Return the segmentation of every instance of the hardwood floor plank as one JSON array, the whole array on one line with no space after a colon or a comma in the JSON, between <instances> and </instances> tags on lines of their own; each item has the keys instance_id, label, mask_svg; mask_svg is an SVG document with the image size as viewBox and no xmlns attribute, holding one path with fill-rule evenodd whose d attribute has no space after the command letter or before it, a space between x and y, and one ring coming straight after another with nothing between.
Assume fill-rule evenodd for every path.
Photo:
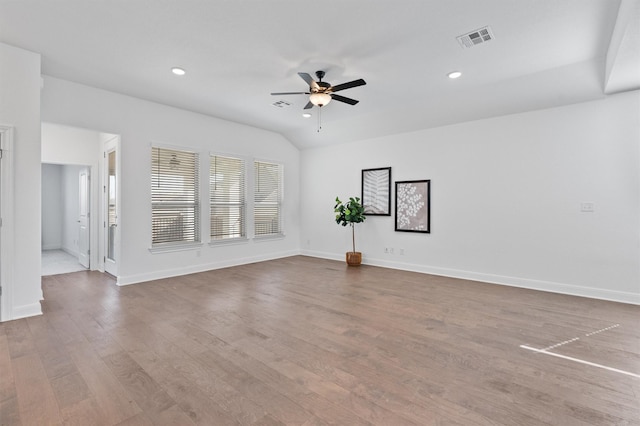
<instances>
[{"instance_id":1,"label":"hardwood floor plank","mask_svg":"<svg viewBox=\"0 0 640 426\"><path fill-rule=\"evenodd\" d=\"M325 350L321 347L292 336L283 336L278 339L271 339L261 344L284 359L290 359L321 376L336 383L349 390L353 395L394 412L418 424L432 424L432 413L439 411L446 411L446 404L440 400L437 405L432 403L433 393L442 394L445 386L436 387L430 384L430 392L431 398L427 401L419 401L416 397L416 389L424 389L427 384L418 382L415 376L410 376L415 388L414 390L399 381L402 377L402 372L390 366L383 368L371 368L358 364L353 357L345 360ZM465 416L466 421L479 421L471 416ZM449 419L461 417L449 412ZM385 383L384 389L380 389L380 383Z\"/></svg>"},{"instance_id":2,"label":"hardwood floor plank","mask_svg":"<svg viewBox=\"0 0 640 426\"><path fill-rule=\"evenodd\" d=\"M194 385L210 398L226 413L242 424L252 424L258 419L264 417L266 409L246 398L238 391L221 380L218 374L226 374L226 372L220 372L208 365L198 362L195 358L191 359L190 354L197 354L207 349L203 346L190 344L185 340L184 335L168 324L164 324L158 331L159 336L167 336L166 339L151 339L146 341L152 349L161 353L168 353L172 354L171 366ZM136 342L142 342L149 333L144 331L138 326L133 329L137 335ZM171 337L176 338L179 346L172 343ZM136 346L140 351L140 345Z\"/></svg>"},{"instance_id":3,"label":"hardwood floor plank","mask_svg":"<svg viewBox=\"0 0 640 426\"><path fill-rule=\"evenodd\" d=\"M78 328L70 316L61 311L57 311L48 315L47 314L47 319L54 329L57 334L59 342L66 346L76 344L88 342L86 338Z\"/></svg>"},{"instance_id":4,"label":"hardwood floor plank","mask_svg":"<svg viewBox=\"0 0 640 426\"><path fill-rule=\"evenodd\" d=\"M72 345L68 349L70 355L77 367L79 372L90 391L92 396L100 409L105 422L109 424L116 424L142 411L132 399L129 394L120 384L116 378L88 343Z\"/></svg>"},{"instance_id":5,"label":"hardwood floor plank","mask_svg":"<svg viewBox=\"0 0 640 426\"><path fill-rule=\"evenodd\" d=\"M264 416L252 424L255 426L285 426L285 424L269 415Z\"/></svg>"},{"instance_id":6,"label":"hardwood floor plank","mask_svg":"<svg viewBox=\"0 0 640 426\"><path fill-rule=\"evenodd\" d=\"M141 413L129 418L117 424L117 426L154 426L154 422L150 419L143 413ZM170 423L165 423L168 424Z\"/></svg>"},{"instance_id":7,"label":"hardwood floor plank","mask_svg":"<svg viewBox=\"0 0 640 426\"><path fill-rule=\"evenodd\" d=\"M96 400L92 397L90 397L79 401L70 405L66 406L61 409L61 415L64 420L64 425L83 426L89 425L96 426L108 426L112 425L111 420L103 415L103 411L99 406Z\"/></svg>"},{"instance_id":8,"label":"hardwood floor plank","mask_svg":"<svg viewBox=\"0 0 640 426\"><path fill-rule=\"evenodd\" d=\"M143 415L138 415L123 423L128 424L135 424L133 419L144 418L144 422L148 421L154 424L194 424L184 411L178 408L176 403L160 385L138 364L126 352L120 352L103 358L125 389L132 395L134 400L143 411Z\"/></svg>"},{"instance_id":9,"label":"hardwood floor plank","mask_svg":"<svg viewBox=\"0 0 640 426\"><path fill-rule=\"evenodd\" d=\"M17 398L17 393L12 369L12 365L9 348L8 338L3 329L0 333L0 425L21 425L18 403Z\"/></svg>"},{"instance_id":10,"label":"hardwood floor plank","mask_svg":"<svg viewBox=\"0 0 640 426\"><path fill-rule=\"evenodd\" d=\"M312 420L322 423L317 415L306 410L296 398L292 398L276 389L239 365L232 362L227 358L220 355L218 351L209 350L196 356L203 364L211 366L216 365L220 370L224 381L236 389L247 398L266 409L275 419L286 424L302 424L307 421Z\"/></svg>"},{"instance_id":11,"label":"hardwood floor plank","mask_svg":"<svg viewBox=\"0 0 640 426\"><path fill-rule=\"evenodd\" d=\"M49 382L38 354L32 353L12 359L13 374L15 381L16 390L21 422L25 425L62 425L62 419L59 413L59 409L53 391Z\"/></svg>"},{"instance_id":12,"label":"hardwood floor plank","mask_svg":"<svg viewBox=\"0 0 640 426\"><path fill-rule=\"evenodd\" d=\"M156 381L162 385L169 395L195 424L204 425L236 425L241 424L228 413L218 406L217 402L206 397L197 386L184 377L180 372L167 362L159 359L157 355L151 351L144 352L135 352L132 356Z\"/></svg>"},{"instance_id":13,"label":"hardwood floor plank","mask_svg":"<svg viewBox=\"0 0 640 426\"><path fill-rule=\"evenodd\" d=\"M10 321L4 324L4 328L7 339L9 351L11 358L17 358L26 355L36 353L36 347L32 336L26 321L17 321Z\"/></svg>"},{"instance_id":14,"label":"hardwood floor plank","mask_svg":"<svg viewBox=\"0 0 640 426\"><path fill-rule=\"evenodd\" d=\"M284 376L302 385L310 391L327 400L353 412L361 418L375 424L418 424L376 404L372 401L353 393L332 381L325 378L294 362L270 352L259 343L247 338L234 342L234 346L262 362Z\"/></svg>"},{"instance_id":15,"label":"hardwood floor plank","mask_svg":"<svg viewBox=\"0 0 640 426\"><path fill-rule=\"evenodd\" d=\"M23 424L20 418L19 408L17 399L16 395L2 400L0 400L0 425L5 426L19 426Z\"/></svg>"},{"instance_id":16,"label":"hardwood floor plank","mask_svg":"<svg viewBox=\"0 0 640 426\"><path fill-rule=\"evenodd\" d=\"M145 411L162 411L175 404L175 403L153 379L126 353L121 352L102 358L107 365L140 407Z\"/></svg>"},{"instance_id":17,"label":"hardwood floor plank","mask_svg":"<svg viewBox=\"0 0 640 426\"><path fill-rule=\"evenodd\" d=\"M523 343L542 348L576 337L580 339L556 347L556 352L640 372L640 307L630 305L367 266L348 268L341 262L297 256L120 287L109 276L89 271L43 278L43 316L0 324L0 424L23 425L46 422L83 425L344 425L556 425L569 426L640 425L640 379L521 349Z\"/></svg>"},{"instance_id":18,"label":"hardwood floor plank","mask_svg":"<svg viewBox=\"0 0 640 426\"><path fill-rule=\"evenodd\" d=\"M62 409L71 406L91 397L90 391L81 375L77 372L75 372L61 377L55 378L51 380L52 387L58 403L58 406Z\"/></svg>"},{"instance_id":19,"label":"hardwood floor plank","mask_svg":"<svg viewBox=\"0 0 640 426\"><path fill-rule=\"evenodd\" d=\"M8 336L0 334L0 402L11 398L15 398L16 395L15 384L12 370L10 353L9 349Z\"/></svg>"},{"instance_id":20,"label":"hardwood floor plank","mask_svg":"<svg viewBox=\"0 0 640 426\"><path fill-rule=\"evenodd\" d=\"M482 424L488 420L477 416L460 406L438 397L444 392L445 384L434 385L434 379L442 376L436 369L428 381L422 381L416 378L415 374L407 372L404 367L391 364L372 363L364 354L352 354L345 358L343 349L336 353L332 351L333 343L317 333L312 335L308 329L302 328L298 331L293 325L287 325L287 334L263 343L269 347L282 341L281 349L287 359L293 359L297 362L306 361L305 365L312 366L319 363L319 375L328 371L335 372L331 377L355 393L398 412L419 424L435 424L437 420L436 413L442 413L449 421L460 418L463 423L473 423ZM421 400L417 396L423 389L429 389L428 396ZM384 390L380 390L380 383L385 383ZM319 360L326 360L326 364L320 363ZM412 387L406 387L410 382Z\"/></svg>"},{"instance_id":21,"label":"hardwood floor plank","mask_svg":"<svg viewBox=\"0 0 640 426\"><path fill-rule=\"evenodd\" d=\"M77 368L68 354L64 345L54 328L43 315L26 319L37 349L43 364L46 373L50 380L65 376L70 374L77 373Z\"/></svg>"},{"instance_id":22,"label":"hardwood floor plank","mask_svg":"<svg viewBox=\"0 0 640 426\"><path fill-rule=\"evenodd\" d=\"M216 351L229 361L238 366L277 392L290 399L301 406L305 410L317 417L328 420L336 416L341 419L345 423L352 425L360 425L371 424L368 420L362 419L353 412L329 401L306 387L304 383L299 381L290 379L276 370L261 362L256 362L252 355L249 355L240 350L230 346Z\"/></svg>"}]
</instances>

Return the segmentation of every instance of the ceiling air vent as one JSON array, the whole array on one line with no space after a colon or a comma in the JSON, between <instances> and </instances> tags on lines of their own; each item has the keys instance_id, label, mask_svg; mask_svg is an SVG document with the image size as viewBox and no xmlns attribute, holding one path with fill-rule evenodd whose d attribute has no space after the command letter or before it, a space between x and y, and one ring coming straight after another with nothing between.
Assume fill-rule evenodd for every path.
<instances>
[{"instance_id":1,"label":"ceiling air vent","mask_svg":"<svg viewBox=\"0 0 640 426\"><path fill-rule=\"evenodd\" d=\"M280 100L273 103L272 105L279 108L284 108L290 106L291 104L285 101Z\"/></svg>"},{"instance_id":2,"label":"ceiling air vent","mask_svg":"<svg viewBox=\"0 0 640 426\"><path fill-rule=\"evenodd\" d=\"M457 37L458 41L463 48L470 48L477 45L494 39L491 29L487 26Z\"/></svg>"}]
</instances>

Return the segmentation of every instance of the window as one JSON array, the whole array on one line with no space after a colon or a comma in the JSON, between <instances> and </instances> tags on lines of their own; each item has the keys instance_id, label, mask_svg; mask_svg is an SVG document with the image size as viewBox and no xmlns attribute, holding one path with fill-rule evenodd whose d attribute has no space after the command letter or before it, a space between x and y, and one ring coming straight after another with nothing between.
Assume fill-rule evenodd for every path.
<instances>
[{"instance_id":1,"label":"window","mask_svg":"<svg viewBox=\"0 0 640 426\"><path fill-rule=\"evenodd\" d=\"M152 246L200 242L199 183L198 153L152 147L152 177L151 181L152 207Z\"/></svg>"},{"instance_id":2,"label":"window","mask_svg":"<svg viewBox=\"0 0 640 426\"><path fill-rule=\"evenodd\" d=\"M282 233L281 226L282 181L282 166L278 164L256 161L254 162L254 218L255 236L259 236L278 235Z\"/></svg>"},{"instance_id":3,"label":"window","mask_svg":"<svg viewBox=\"0 0 640 426\"><path fill-rule=\"evenodd\" d=\"M210 156L210 191L211 231L210 235L212 240L220 240L245 237L245 169L243 160L235 158L219 156Z\"/></svg>"}]
</instances>

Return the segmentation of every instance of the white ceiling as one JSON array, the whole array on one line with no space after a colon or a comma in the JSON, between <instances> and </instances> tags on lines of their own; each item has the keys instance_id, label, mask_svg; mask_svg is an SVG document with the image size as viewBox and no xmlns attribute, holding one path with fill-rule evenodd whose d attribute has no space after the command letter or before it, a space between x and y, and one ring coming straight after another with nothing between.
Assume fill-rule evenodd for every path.
<instances>
[{"instance_id":1,"label":"white ceiling","mask_svg":"<svg viewBox=\"0 0 640 426\"><path fill-rule=\"evenodd\" d=\"M280 133L302 149L600 98L611 92L640 88L640 35L640 0L384 0L198 0L57 0L0 0L0 42L41 53L44 74L246 124ZM303 95L271 97L270 92L304 91L308 88L297 72L313 73L320 69L327 71L325 81L336 84L363 77L368 85L339 92L361 101L356 107L334 101L322 109L322 132L317 132L317 107L311 119L302 118L302 109L308 99ZM455 36L489 25L496 39L472 48L461 48ZM175 66L186 68L187 76L177 77L169 72ZM464 72L459 80L450 80L445 75L454 69ZM293 104L280 109L271 105L281 99Z\"/></svg>"}]
</instances>

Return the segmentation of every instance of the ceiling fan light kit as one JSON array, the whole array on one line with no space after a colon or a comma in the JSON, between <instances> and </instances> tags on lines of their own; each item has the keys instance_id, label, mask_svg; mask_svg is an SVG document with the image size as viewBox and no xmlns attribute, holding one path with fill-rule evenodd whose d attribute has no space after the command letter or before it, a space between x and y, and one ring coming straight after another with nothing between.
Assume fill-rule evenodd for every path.
<instances>
[{"instance_id":1,"label":"ceiling fan light kit","mask_svg":"<svg viewBox=\"0 0 640 426\"><path fill-rule=\"evenodd\" d=\"M314 105L320 107L327 105L331 100L332 99L330 94L321 92L322 93L312 93L309 98L310 102Z\"/></svg>"}]
</instances>

